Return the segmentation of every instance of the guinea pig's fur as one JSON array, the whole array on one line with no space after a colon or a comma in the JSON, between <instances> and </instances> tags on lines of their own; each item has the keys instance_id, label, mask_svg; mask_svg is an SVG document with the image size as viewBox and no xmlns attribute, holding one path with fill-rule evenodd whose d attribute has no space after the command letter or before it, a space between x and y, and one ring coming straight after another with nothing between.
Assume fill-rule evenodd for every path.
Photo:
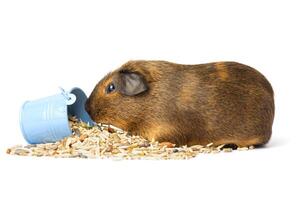
<instances>
[{"instance_id":1,"label":"guinea pig's fur","mask_svg":"<svg viewBox=\"0 0 300 200\"><path fill-rule=\"evenodd\" d=\"M133 135L140 135L147 139L163 142L169 142L179 145L193 145L197 144L206 145L212 142L215 146L223 144L233 144L240 146L261 145L267 143L271 137L274 114L274 96L272 87L265 77L256 70L248 66L235 62L219 62L195 65L176 64L164 61L149 61L139 60L127 62L118 69L105 76L96 86L87 101L86 106L87 111L95 122L111 124L124 130Z\"/></svg>"}]
</instances>

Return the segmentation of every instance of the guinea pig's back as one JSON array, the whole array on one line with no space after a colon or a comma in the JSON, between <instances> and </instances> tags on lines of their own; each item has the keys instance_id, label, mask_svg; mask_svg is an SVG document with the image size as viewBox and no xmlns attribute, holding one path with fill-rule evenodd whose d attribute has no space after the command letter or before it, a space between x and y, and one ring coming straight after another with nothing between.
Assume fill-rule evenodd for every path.
<instances>
[{"instance_id":1,"label":"guinea pig's back","mask_svg":"<svg viewBox=\"0 0 300 200\"><path fill-rule=\"evenodd\" d=\"M201 116L202 120L202 124L205 124L205 132L216 138L222 138L219 144L226 143L235 143L240 145L263 144L267 142L271 136L271 132L274 115L274 106L273 91L271 85L263 75L256 70L248 66L234 62L218 62L199 65L186 66L181 74L186 81L178 91L177 105L183 109L197 110ZM232 141L234 137L240 141Z\"/></svg>"},{"instance_id":2,"label":"guinea pig's back","mask_svg":"<svg viewBox=\"0 0 300 200\"><path fill-rule=\"evenodd\" d=\"M203 64L197 65L186 65L185 68L187 73L193 73L197 74L199 79L205 83L209 83L213 84L213 85L217 83L221 84L228 83L239 85L246 85L254 85L261 88L266 90L270 95L273 95L273 90L268 80L259 72L253 68L243 64L235 62L216 62L214 63Z\"/></svg>"}]
</instances>

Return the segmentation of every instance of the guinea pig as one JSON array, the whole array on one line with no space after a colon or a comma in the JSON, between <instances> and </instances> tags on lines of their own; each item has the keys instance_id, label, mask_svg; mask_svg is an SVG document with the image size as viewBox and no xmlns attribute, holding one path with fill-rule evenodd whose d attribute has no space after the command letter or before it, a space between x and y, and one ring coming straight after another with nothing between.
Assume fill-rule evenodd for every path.
<instances>
[{"instance_id":1,"label":"guinea pig","mask_svg":"<svg viewBox=\"0 0 300 200\"><path fill-rule=\"evenodd\" d=\"M151 141L170 142L179 145L206 145L213 142L214 147L223 144L233 144L239 147L254 145L262 145L267 143L271 137L274 114L274 96L272 87L266 78L256 70L246 65L235 62L219 62L195 65L176 64L164 61L152 61L139 60L127 62L119 68L105 76L96 86L86 102L86 110L95 122L110 124L120 128L132 135L139 135Z\"/></svg>"}]
</instances>

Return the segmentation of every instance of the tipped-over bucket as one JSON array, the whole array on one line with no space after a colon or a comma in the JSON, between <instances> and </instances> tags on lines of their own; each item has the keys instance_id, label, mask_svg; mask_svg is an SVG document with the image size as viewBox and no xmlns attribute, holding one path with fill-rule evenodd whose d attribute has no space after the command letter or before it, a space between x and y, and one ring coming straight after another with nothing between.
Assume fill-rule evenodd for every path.
<instances>
[{"instance_id":1,"label":"tipped-over bucket","mask_svg":"<svg viewBox=\"0 0 300 200\"><path fill-rule=\"evenodd\" d=\"M36 100L32 101L28 101L24 103L21 109L20 114L20 126L24 137L28 143L32 144L52 142L55 142L59 140L72 134L69 124L68 117L70 116L74 116L78 119L92 125L94 123L89 116L85 110L85 104L87 97L83 91L79 88L73 88L69 93L62 90L61 94L59 94Z\"/></svg>"}]
</instances>

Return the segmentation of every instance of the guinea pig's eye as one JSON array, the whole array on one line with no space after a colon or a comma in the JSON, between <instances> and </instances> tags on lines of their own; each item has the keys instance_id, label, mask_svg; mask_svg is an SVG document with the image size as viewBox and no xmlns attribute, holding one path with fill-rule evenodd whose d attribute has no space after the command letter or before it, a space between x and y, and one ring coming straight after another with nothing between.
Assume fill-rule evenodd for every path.
<instances>
[{"instance_id":1,"label":"guinea pig's eye","mask_svg":"<svg viewBox=\"0 0 300 200\"><path fill-rule=\"evenodd\" d=\"M108 94L114 91L115 89L115 85L112 83L111 83L107 86L106 91L107 95Z\"/></svg>"}]
</instances>

